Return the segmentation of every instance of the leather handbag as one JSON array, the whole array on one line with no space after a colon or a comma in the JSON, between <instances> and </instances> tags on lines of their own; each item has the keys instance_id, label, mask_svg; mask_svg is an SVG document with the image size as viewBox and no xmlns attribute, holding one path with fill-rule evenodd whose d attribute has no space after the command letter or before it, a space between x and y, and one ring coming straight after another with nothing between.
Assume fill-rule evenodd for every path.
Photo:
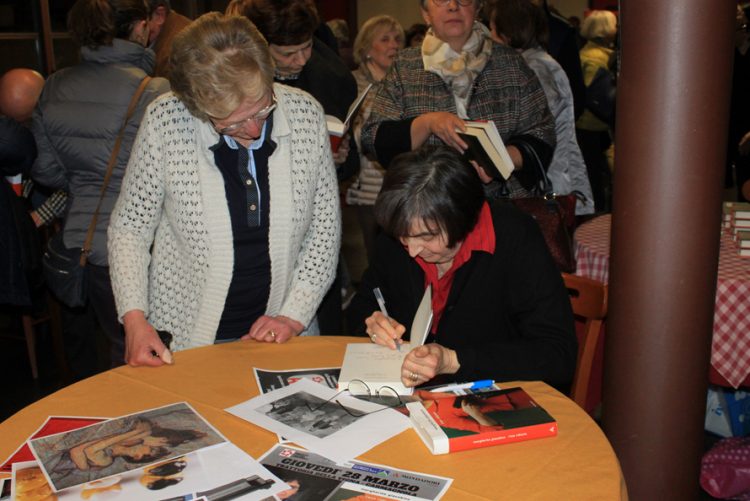
<instances>
[{"instance_id":1,"label":"leather handbag","mask_svg":"<svg viewBox=\"0 0 750 501\"><path fill-rule=\"evenodd\" d=\"M63 239L64 230L57 233L48 241L47 248L42 258L44 276L48 287L59 300L70 307L79 307L85 305L87 298L87 289L85 268L93 239L101 206L115 165L127 124L135 111L139 99L151 79L148 75L142 81L132 97L123 123L118 133L109 161L97 205L88 228L85 240L82 248L69 248L65 246Z\"/></svg>"},{"instance_id":2,"label":"leather handbag","mask_svg":"<svg viewBox=\"0 0 750 501\"><path fill-rule=\"evenodd\" d=\"M524 143L516 144L529 154L523 157L532 160L533 166L525 166L537 170L537 184L532 188L530 197L520 198L511 198L510 202L519 209L533 217L538 224L551 255L557 266L561 272L574 273L576 269L576 263L571 236L575 226L575 213L576 195L572 194L560 196L553 193L552 186L539 158L535 151Z\"/></svg>"}]
</instances>

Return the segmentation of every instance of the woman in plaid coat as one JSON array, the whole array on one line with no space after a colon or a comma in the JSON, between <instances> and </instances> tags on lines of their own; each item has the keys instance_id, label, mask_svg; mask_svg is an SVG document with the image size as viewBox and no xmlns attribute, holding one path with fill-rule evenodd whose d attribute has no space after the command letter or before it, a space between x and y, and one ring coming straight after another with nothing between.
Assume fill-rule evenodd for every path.
<instances>
[{"instance_id":1,"label":"woman in plaid coat","mask_svg":"<svg viewBox=\"0 0 750 501\"><path fill-rule=\"evenodd\" d=\"M512 196L523 196L537 179L535 168L524 168L539 159L545 170L551 160L556 142L554 120L548 108L544 92L536 76L515 50L492 42L486 27L475 21L479 0L422 0L422 14L430 29L421 47L408 48L402 51L392 66L373 102L372 113L362 132L361 142L364 152L375 155L382 165L387 166L392 158L399 153L415 149L426 143L438 144L442 142L463 152L467 147L455 131L465 129L464 120L491 120L495 123L516 169L507 184ZM491 196L502 188L480 169L477 170Z\"/></svg>"}]
</instances>

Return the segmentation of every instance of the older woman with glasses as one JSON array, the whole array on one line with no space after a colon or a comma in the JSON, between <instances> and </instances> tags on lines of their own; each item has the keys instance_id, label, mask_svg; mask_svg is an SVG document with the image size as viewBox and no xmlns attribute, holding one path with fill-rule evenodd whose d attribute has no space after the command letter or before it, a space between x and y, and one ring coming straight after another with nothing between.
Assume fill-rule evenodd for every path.
<instances>
[{"instance_id":1,"label":"older woman with glasses","mask_svg":"<svg viewBox=\"0 0 750 501\"><path fill-rule=\"evenodd\" d=\"M176 37L170 62L174 93L163 96L150 107L144 118L108 233L112 278L119 315L125 325L128 363L132 365L161 365L165 361L157 356L166 352L156 330L171 332L176 349L238 339L282 343L297 335L316 333L314 314L335 273L340 237L340 218L336 178L322 108L308 94L273 82L274 67L266 41L248 19L211 13L201 17Z\"/></svg>"},{"instance_id":2,"label":"older woman with glasses","mask_svg":"<svg viewBox=\"0 0 750 501\"><path fill-rule=\"evenodd\" d=\"M545 94L536 76L516 51L492 42L488 29L476 20L480 0L421 0L421 9L424 20L430 27L421 47L410 47L400 52L375 99L370 117L362 132L362 147L365 153L374 153L381 164L387 166L396 154L418 148L425 143L435 144L444 143L462 152L468 147L455 130L465 130L464 120L490 120L495 123L516 168L507 185L511 195L521 196L536 182L538 170L532 166L538 156L544 168L549 164L555 145L554 121L547 106ZM507 191L481 170L477 170L489 193L497 194Z\"/></svg>"}]
</instances>

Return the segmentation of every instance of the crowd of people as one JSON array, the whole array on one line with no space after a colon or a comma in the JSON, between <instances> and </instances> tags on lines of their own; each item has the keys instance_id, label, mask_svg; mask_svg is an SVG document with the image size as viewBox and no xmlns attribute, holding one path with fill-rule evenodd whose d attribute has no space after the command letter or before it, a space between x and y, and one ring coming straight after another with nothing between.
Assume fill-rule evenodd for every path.
<instances>
[{"instance_id":1,"label":"crowd of people","mask_svg":"<svg viewBox=\"0 0 750 501\"><path fill-rule=\"evenodd\" d=\"M587 42L580 49L576 33L542 0L419 0L423 21L405 29L394 16L383 14L364 21L350 44L347 23L322 21L312 0L231 0L225 13L211 12L193 21L172 10L168 0L77 0L68 15L68 27L80 50L80 62L44 77L29 69L10 70L0 80L0 167L8 180L18 184L19 174L37 195L2 219L8 232L41 226L59 218L65 247L82 248L93 216L97 216L86 267L87 305L62 309L66 358L77 378L96 372L95 321L112 347L107 365L158 366L171 361L163 353L225 341L283 343L298 335L356 334L394 349L401 343L426 286L432 286L434 319L427 343L407 355L402 370L403 383L413 387L441 377L456 379L541 379L562 389L571 382L576 360L576 342L568 295L535 220L504 202L509 198L533 196L544 168L557 194L577 194L576 216L608 209L608 152L613 125L587 107L585 92L602 68L616 77L616 18L610 11L592 12L580 29ZM494 121L514 165L511 177L501 182L462 155L468 146L459 134L470 120ZM353 207L363 236L368 270L354 280L357 293L345 309L341 297L352 280L341 254L342 204ZM33 300L29 259L19 259L26 245L20 240L5 249L2 303L28 306ZM325 115L344 119L358 96L371 87L340 144L332 148ZM21 198L2 181L2 209ZM387 298L391 316L382 314L372 291L378 287ZM123 126L132 96L148 76L130 119ZM120 148L110 177L106 171L116 139Z\"/></svg>"}]
</instances>

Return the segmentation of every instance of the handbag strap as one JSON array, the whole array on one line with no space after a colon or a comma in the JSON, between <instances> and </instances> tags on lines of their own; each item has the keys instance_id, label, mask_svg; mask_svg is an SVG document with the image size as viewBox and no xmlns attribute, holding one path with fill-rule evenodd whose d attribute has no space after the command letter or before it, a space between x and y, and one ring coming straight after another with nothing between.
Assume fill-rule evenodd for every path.
<instances>
[{"instance_id":1,"label":"handbag strap","mask_svg":"<svg viewBox=\"0 0 750 501\"><path fill-rule=\"evenodd\" d=\"M97 205L88 228L81 255L79 262L81 266L85 266L88 254L89 254L102 203L115 166L120 149L127 124L134 113L141 96L151 79L150 75L143 78L143 79L132 97L123 122L118 133L109 161Z\"/></svg>"},{"instance_id":2,"label":"handbag strap","mask_svg":"<svg viewBox=\"0 0 750 501\"><path fill-rule=\"evenodd\" d=\"M533 158L534 168L537 172L538 178L538 182L534 189L539 191L538 195L544 196L549 195L553 195L553 187L551 182L549 179L538 154L533 147L524 142L521 142L515 146L520 145L529 156Z\"/></svg>"}]
</instances>

